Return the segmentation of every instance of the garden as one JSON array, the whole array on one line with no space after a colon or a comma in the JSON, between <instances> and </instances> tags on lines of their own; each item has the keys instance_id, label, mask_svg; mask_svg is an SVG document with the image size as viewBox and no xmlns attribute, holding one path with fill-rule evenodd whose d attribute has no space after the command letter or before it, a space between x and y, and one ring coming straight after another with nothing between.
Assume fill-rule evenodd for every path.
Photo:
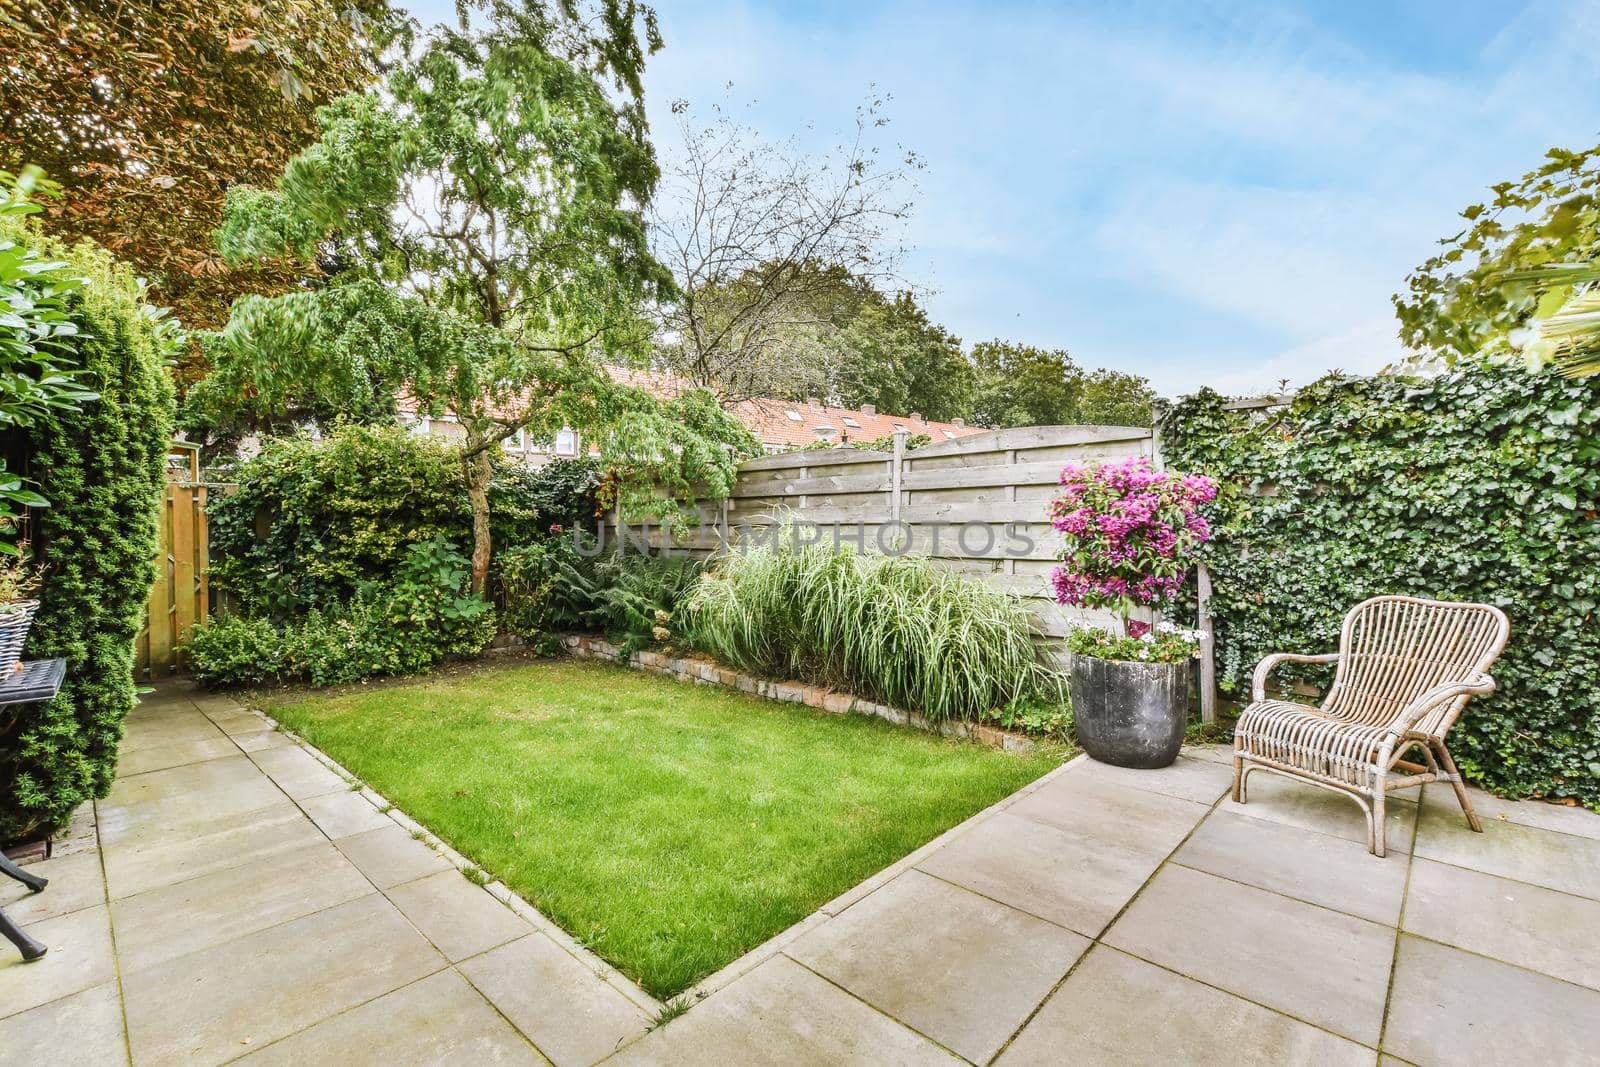
<instances>
[{"instance_id":1,"label":"garden","mask_svg":"<svg viewBox=\"0 0 1600 1067\"><path fill-rule=\"evenodd\" d=\"M593 1062L757 973L856 1036L886 1025L977 1063L1026 1048L1028 1031L1107 1012L1050 1008L1074 980L1137 965L1152 988L1182 978L1183 996L1124 995L1129 1019L1205 1004L1217 1020L1263 1012L1301 1036L1380 1052L1430 1028L1379 998L1358 1022L1341 994L1386 965L1400 990L1409 953L1450 949L1600 996L1592 961L1565 959L1555 930L1594 918L1600 734L1593 675L1600 656L1599 150L1562 154L1497 193L1395 299L1402 335L1419 355L1373 376L1332 373L1289 394L1233 399L1209 390L1158 404L1142 378L1076 369L1063 353L996 341L965 350L909 294L880 293L869 250L899 217L870 150L844 167L842 223L804 215L793 167L720 185L785 219L814 257L770 246L726 275L701 276L656 200L665 176L645 126L639 67L656 41L653 12L493 3L456 28L330 20L318 75L286 103L276 78L231 87L270 123L248 181L221 180L204 228L160 237L204 251L181 270L79 187L22 164L0 179L0 697L41 663L56 671L51 690L0 703L0 845L90 874L85 905L29 921L100 923L55 939L126 961L79 969L115 1008L185 989L209 1016L162 1044L113 1011L132 1059L229 1059L254 1039L241 945L331 1005L261 1038L264 1046L359 1013L423 982L458 983L549 1059ZM791 404L814 388L836 403L913 405L989 432L832 442L771 456L732 412L762 389ZM135 675L166 582L200 608L175 653L180 678ZM1535 890L1539 952L1500 943L1506 887L1429 889L1469 873ZM589 1013L622 1017L614 1044L561 1058L533 1031ZM193 519L196 573L167 558L175 484L207 492ZM541 937L559 952L509 973L527 1021L491 994L495 955ZM153 915L217 943L189 954L132 931ZM1404 924L1445 898L1474 901L1474 929ZM1266 958L1299 966L1325 951L1333 977L1236 978ZM714 171L726 123L688 135L688 158ZM349 908L373 913L333 932L261 943ZM410 944L373 964L389 985L362 992L358 948ZM679 374L687 387L657 395L617 368ZM766 1018L756 994L703 1018ZM0 1003L0 1025L58 1002L49 988L20 1009ZM1443 1003L1415 983L1393 1005ZM174 440L203 466L172 468Z\"/></svg>"}]
</instances>

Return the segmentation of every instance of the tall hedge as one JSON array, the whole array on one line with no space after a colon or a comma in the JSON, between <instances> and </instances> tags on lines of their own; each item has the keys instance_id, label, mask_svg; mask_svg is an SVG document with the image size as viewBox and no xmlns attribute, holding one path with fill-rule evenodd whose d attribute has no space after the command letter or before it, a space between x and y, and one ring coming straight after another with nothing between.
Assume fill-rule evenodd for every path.
<instances>
[{"instance_id":1,"label":"tall hedge","mask_svg":"<svg viewBox=\"0 0 1600 1067\"><path fill-rule=\"evenodd\" d=\"M1219 535L1203 552L1214 579L1219 678L1228 692L1248 697L1249 674L1258 658L1277 650L1322 651L1336 648L1340 620L1350 605L1375 594L1405 594L1496 603L1509 614L1511 643L1494 670L1500 692L1471 705L1451 735L1451 747L1467 776L1500 793L1573 798L1600 809L1600 463L1600 380L1572 381L1504 366L1460 365L1438 377L1331 378L1301 391L1286 410L1225 412L1222 398L1208 391L1178 403L1163 419L1164 447L1170 466L1214 475L1224 486L1214 521Z\"/></svg>"},{"instance_id":2,"label":"tall hedge","mask_svg":"<svg viewBox=\"0 0 1600 1067\"><path fill-rule=\"evenodd\" d=\"M165 453L172 433L174 402L166 365L173 349L170 332L144 304L140 282L102 251L84 243L70 250L50 244L51 257L67 259L88 281L72 296L72 312L80 334L76 362L99 397L76 412L52 414L8 442L51 507L33 512L30 527L33 548L45 574L40 607L25 649L26 658L65 657L68 680L53 701L0 710L0 839L12 839L62 824L83 800L106 795L111 783L124 718L134 704L133 647L152 582Z\"/></svg>"},{"instance_id":3,"label":"tall hedge","mask_svg":"<svg viewBox=\"0 0 1600 1067\"><path fill-rule=\"evenodd\" d=\"M461 482L459 454L440 439L421 436L396 425L343 424L324 437L269 438L260 453L237 468L238 492L210 497L208 513L213 585L224 590L245 613L285 621L349 601L364 582L387 582L404 561L408 547L442 537L458 545L471 544L471 509ZM496 545L506 549L546 536L552 523L593 522L598 466L589 459L556 461L534 471L502 464L499 460L490 492Z\"/></svg>"},{"instance_id":4,"label":"tall hedge","mask_svg":"<svg viewBox=\"0 0 1600 1067\"><path fill-rule=\"evenodd\" d=\"M407 546L440 536L464 544L470 531L470 508L461 484L459 461L442 442L416 436L401 428L346 424L319 441L306 437L268 439L261 453L238 468L239 491L210 497L208 512L213 581L252 614L285 619L348 601L362 582L386 580L403 559Z\"/></svg>"}]
</instances>

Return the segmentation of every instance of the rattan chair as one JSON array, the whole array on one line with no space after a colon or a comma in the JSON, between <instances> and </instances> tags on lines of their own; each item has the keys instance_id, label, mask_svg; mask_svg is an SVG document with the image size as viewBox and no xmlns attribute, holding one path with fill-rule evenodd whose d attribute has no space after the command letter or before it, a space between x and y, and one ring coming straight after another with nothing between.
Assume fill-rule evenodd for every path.
<instances>
[{"instance_id":1,"label":"rattan chair","mask_svg":"<svg viewBox=\"0 0 1600 1067\"><path fill-rule=\"evenodd\" d=\"M1253 676L1253 701L1235 724L1233 800L1245 804L1249 774L1258 769L1280 774L1350 796L1362 807L1368 822L1368 851L1385 856L1385 802L1389 793L1435 781L1451 783L1472 830L1482 831L1444 737L1471 697L1492 694L1496 685L1487 672L1507 643L1510 625L1502 610L1485 604L1444 602L1398 596L1380 596L1361 602L1345 616L1338 653L1319 655L1272 654L1261 661ZM1337 663L1334 680L1320 708L1266 697L1265 687L1272 670L1282 663ZM1404 758L1418 752L1424 763Z\"/></svg>"}]
</instances>

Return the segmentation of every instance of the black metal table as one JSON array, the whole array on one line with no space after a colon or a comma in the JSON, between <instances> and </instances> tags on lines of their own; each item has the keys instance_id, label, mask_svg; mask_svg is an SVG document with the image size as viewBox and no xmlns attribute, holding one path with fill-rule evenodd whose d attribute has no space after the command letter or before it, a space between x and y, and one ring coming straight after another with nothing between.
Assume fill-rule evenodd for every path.
<instances>
[{"instance_id":1,"label":"black metal table","mask_svg":"<svg viewBox=\"0 0 1600 1067\"><path fill-rule=\"evenodd\" d=\"M66 663L64 659L29 661L0 683L0 706L37 702L53 698L59 690L64 679ZM17 947L25 961L31 962L45 955L47 947L34 940L5 915L4 909L0 907L0 933ZM42 891L47 884L47 879L26 872L0 853L0 872L27 886L34 893Z\"/></svg>"}]
</instances>

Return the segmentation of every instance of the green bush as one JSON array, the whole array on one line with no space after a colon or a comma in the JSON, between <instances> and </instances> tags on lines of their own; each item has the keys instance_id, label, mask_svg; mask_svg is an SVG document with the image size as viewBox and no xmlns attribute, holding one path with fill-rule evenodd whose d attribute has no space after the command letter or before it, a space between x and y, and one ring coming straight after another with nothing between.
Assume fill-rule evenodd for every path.
<instances>
[{"instance_id":1,"label":"green bush","mask_svg":"<svg viewBox=\"0 0 1600 1067\"><path fill-rule=\"evenodd\" d=\"M781 530L766 546L725 557L714 571L703 577L689 601L687 631L693 644L724 663L752 672L834 686L927 715L932 720L974 720L1019 698L1051 692L1058 682L1033 641L1029 613L1017 599L939 567L922 557L873 555L819 547L793 549Z\"/></svg>"},{"instance_id":2,"label":"green bush","mask_svg":"<svg viewBox=\"0 0 1600 1067\"><path fill-rule=\"evenodd\" d=\"M675 628L675 616L682 600L692 591L705 563L689 556L648 555L640 551L611 550L590 555L577 552L568 540L565 549L557 555L546 607L547 626L556 630L599 630L618 643L624 656L653 642L682 636ZM586 552L594 547L592 542L585 542Z\"/></svg>"},{"instance_id":3,"label":"green bush","mask_svg":"<svg viewBox=\"0 0 1600 1067\"><path fill-rule=\"evenodd\" d=\"M498 473L491 489L493 536L497 544L517 544L531 538L541 538L553 532L564 533L576 527L593 528L596 519L602 470L598 459L584 458L556 460L538 468L511 467Z\"/></svg>"},{"instance_id":4,"label":"green bush","mask_svg":"<svg viewBox=\"0 0 1600 1067\"><path fill-rule=\"evenodd\" d=\"M320 441L304 437L267 439L261 453L237 469L238 492L212 496L208 509L213 584L229 593L247 612L285 621L312 609L327 609L349 601L363 583L385 580L401 562L409 546L437 537L463 542L469 534L470 510L461 482L458 460L444 443L407 432L400 427L341 425Z\"/></svg>"},{"instance_id":5,"label":"green bush","mask_svg":"<svg viewBox=\"0 0 1600 1067\"><path fill-rule=\"evenodd\" d=\"M494 635L495 617L491 605L469 594L470 564L454 545L437 538L410 546L393 582L365 584L348 604L315 610L280 628L263 618L227 617L193 632L186 647L192 672L205 685L245 685L302 679L319 686L355 681L371 676L422 672L446 657L478 654Z\"/></svg>"},{"instance_id":6,"label":"green bush","mask_svg":"<svg viewBox=\"0 0 1600 1067\"><path fill-rule=\"evenodd\" d=\"M471 510L461 483L460 460L447 443L397 427L345 423L322 438L268 438L260 454L241 464L235 473L239 491L212 497L208 506L213 585L228 592L245 611L285 622L314 609L326 610L349 601L364 583L387 580L411 546L440 536L461 544L470 541ZM537 470L509 466L498 470L490 490L497 545L529 544L549 537L551 526L592 520L600 474L594 460L557 461Z\"/></svg>"},{"instance_id":7,"label":"green bush","mask_svg":"<svg viewBox=\"0 0 1600 1067\"><path fill-rule=\"evenodd\" d=\"M195 629L189 636L185 649L192 675L207 686L239 686L262 683L287 673L286 643L283 635L268 619L227 616L212 621L208 626Z\"/></svg>"},{"instance_id":8,"label":"green bush","mask_svg":"<svg viewBox=\"0 0 1600 1067\"><path fill-rule=\"evenodd\" d=\"M51 409L25 431L7 430L6 452L23 458L26 470L51 506L32 512L30 539L45 576L40 608L25 648L25 658L65 657L67 677L60 695L48 702L0 709L0 841L62 825L82 801L104 796L111 785L123 719L134 704L133 648L153 579L158 515L163 490L165 454L171 438L174 400L165 365L174 350L171 328L144 302L140 281L103 251L84 243L70 250L42 239L37 244L51 260L66 260L85 280L65 304L77 331L70 356L82 384L99 395L76 410Z\"/></svg>"},{"instance_id":9,"label":"green bush","mask_svg":"<svg viewBox=\"0 0 1600 1067\"><path fill-rule=\"evenodd\" d=\"M502 550L496 554L494 563L497 578L501 623L507 631L530 639L557 627L552 598L562 567L573 565L577 558L568 538L555 537Z\"/></svg>"},{"instance_id":10,"label":"green bush","mask_svg":"<svg viewBox=\"0 0 1600 1067\"><path fill-rule=\"evenodd\" d=\"M1328 651L1336 648L1340 621L1349 607L1374 594L1402 594L1493 603L1505 609L1512 622L1511 642L1493 671L1500 690L1489 699L1472 701L1450 736L1452 749L1466 774L1500 793L1570 797L1600 808L1600 703L1595 686L1600 634L1600 380L1573 381L1507 367L1461 364L1433 378L1372 377L1326 380L1300 392L1291 407L1265 415L1226 411L1214 392L1188 398L1164 417L1164 451L1171 466L1212 475L1223 484L1214 518L1219 536L1202 552L1213 578L1219 679L1229 692L1247 696L1250 672L1270 651Z\"/></svg>"}]
</instances>

